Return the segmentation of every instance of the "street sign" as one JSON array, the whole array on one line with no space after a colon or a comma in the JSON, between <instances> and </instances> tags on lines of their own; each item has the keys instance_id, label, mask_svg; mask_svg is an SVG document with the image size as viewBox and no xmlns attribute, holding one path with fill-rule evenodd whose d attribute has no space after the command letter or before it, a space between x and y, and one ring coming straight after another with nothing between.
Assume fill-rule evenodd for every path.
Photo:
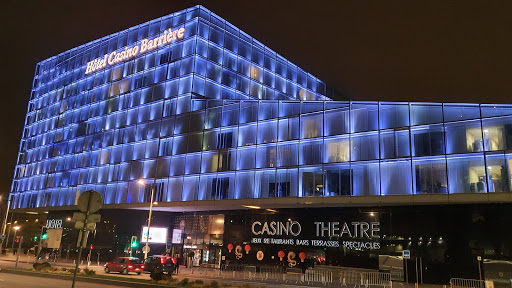
<instances>
[{"instance_id":1,"label":"street sign","mask_svg":"<svg viewBox=\"0 0 512 288\"><path fill-rule=\"evenodd\" d=\"M148 246L143 246L142 251L144 253L148 253L150 252L150 247ZM146 252L146 248L147 248L147 252Z\"/></svg>"},{"instance_id":2,"label":"street sign","mask_svg":"<svg viewBox=\"0 0 512 288\"><path fill-rule=\"evenodd\" d=\"M96 223L94 222L88 222L86 225L86 229L89 231L94 231L96 228Z\"/></svg>"},{"instance_id":3,"label":"street sign","mask_svg":"<svg viewBox=\"0 0 512 288\"><path fill-rule=\"evenodd\" d=\"M93 213L97 211L101 208L103 200L101 195L97 192L92 190L90 190L83 192L79 197L77 203L77 205L80 211Z\"/></svg>"},{"instance_id":4,"label":"street sign","mask_svg":"<svg viewBox=\"0 0 512 288\"><path fill-rule=\"evenodd\" d=\"M75 224L75 229L80 229L81 231L84 227L84 222L82 221L76 221Z\"/></svg>"},{"instance_id":5,"label":"street sign","mask_svg":"<svg viewBox=\"0 0 512 288\"><path fill-rule=\"evenodd\" d=\"M481 256L477 256L477 261L481 261L482 259L482 257Z\"/></svg>"},{"instance_id":6,"label":"street sign","mask_svg":"<svg viewBox=\"0 0 512 288\"><path fill-rule=\"evenodd\" d=\"M95 223L100 222L101 216L100 214L90 214L87 218L87 222L93 222Z\"/></svg>"},{"instance_id":7,"label":"street sign","mask_svg":"<svg viewBox=\"0 0 512 288\"><path fill-rule=\"evenodd\" d=\"M410 254L410 250L403 250L402 253L402 257L405 259L410 259L411 255Z\"/></svg>"},{"instance_id":8,"label":"street sign","mask_svg":"<svg viewBox=\"0 0 512 288\"><path fill-rule=\"evenodd\" d=\"M74 212L73 215L73 220L78 221L84 221L86 218L86 214L81 212Z\"/></svg>"}]
</instances>

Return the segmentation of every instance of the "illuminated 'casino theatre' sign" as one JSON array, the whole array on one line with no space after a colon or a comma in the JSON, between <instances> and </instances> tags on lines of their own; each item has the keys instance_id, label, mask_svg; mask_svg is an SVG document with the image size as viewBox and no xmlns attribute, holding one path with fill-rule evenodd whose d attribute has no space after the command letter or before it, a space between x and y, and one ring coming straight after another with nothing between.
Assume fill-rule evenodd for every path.
<instances>
[{"instance_id":1,"label":"illuminated 'casino theatre' sign","mask_svg":"<svg viewBox=\"0 0 512 288\"><path fill-rule=\"evenodd\" d=\"M130 48L126 46L123 51L119 52L114 51L110 53L104 55L104 57L96 59L87 63L87 65L85 73L86 75L104 68L108 65L114 65L118 63L121 63L129 59L136 57L139 53L142 54L146 52L151 51L159 47L167 45L176 40L183 39L185 30L185 28L180 28L174 31L170 28L165 30L161 35L150 40L146 39L141 40L140 44Z\"/></svg>"}]
</instances>

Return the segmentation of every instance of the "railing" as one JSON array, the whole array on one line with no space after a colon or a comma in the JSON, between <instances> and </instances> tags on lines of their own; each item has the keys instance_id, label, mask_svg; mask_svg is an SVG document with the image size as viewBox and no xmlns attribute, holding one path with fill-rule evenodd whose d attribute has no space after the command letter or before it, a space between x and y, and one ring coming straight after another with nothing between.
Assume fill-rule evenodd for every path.
<instances>
[{"instance_id":1,"label":"railing","mask_svg":"<svg viewBox=\"0 0 512 288\"><path fill-rule=\"evenodd\" d=\"M343 270L339 271L339 275L335 276L338 270L324 268L308 269L304 271L298 268L285 268L282 266L265 266L261 267L238 265L222 265L220 269L210 268L205 265L201 267L194 267L191 272L192 274L209 278L219 278L242 279L252 281L273 282L277 283L301 285L339 287L362 288L391 288L391 274L379 272L363 272L355 270ZM453 286L450 288L486 288L483 286Z\"/></svg>"},{"instance_id":2,"label":"railing","mask_svg":"<svg viewBox=\"0 0 512 288\"><path fill-rule=\"evenodd\" d=\"M391 278L391 274L389 273L375 272L362 272L361 275L361 279L362 283L360 284L366 287L376 286L381 287L391 287L392 285Z\"/></svg>"},{"instance_id":3,"label":"railing","mask_svg":"<svg viewBox=\"0 0 512 288\"><path fill-rule=\"evenodd\" d=\"M451 278L450 281L450 287L453 288L485 288L485 281L483 280L470 279L456 278Z\"/></svg>"},{"instance_id":4,"label":"railing","mask_svg":"<svg viewBox=\"0 0 512 288\"><path fill-rule=\"evenodd\" d=\"M319 269L309 269L305 271L304 277L304 281L308 284L316 284L321 283L325 285L327 284L331 284L333 281L333 275L332 271Z\"/></svg>"}]
</instances>

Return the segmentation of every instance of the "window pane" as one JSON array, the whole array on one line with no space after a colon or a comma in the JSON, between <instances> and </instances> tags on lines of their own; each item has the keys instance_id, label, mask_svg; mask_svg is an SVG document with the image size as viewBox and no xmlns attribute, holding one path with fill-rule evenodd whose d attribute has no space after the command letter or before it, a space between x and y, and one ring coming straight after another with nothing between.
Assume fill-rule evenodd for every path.
<instances>
[{"instance_id":1,"label":"window pane","mask_svg":"<svg viewBox=\"0 0 512 288\"><path fill-rule=\"evenodd\" d=\"M447 157L448 175L448 180L450 193L464 193L487 192L485 170L483 155L467 155L463 157Z\"/></svg>"},{"instance_id":2,"label":"window pane","mask_svg":"<svg viewBox=\"0 0 512 288\"><path fill-rule=\"evenodd\" d=\"M480 120L476 121L458 122L452 123L447 123L445 128L446 132L446 154L460 153L475 152L483 151L482 131L481 129Z\"/></svg>"},{"instance_id":3,"label":"window pane","mask_svg":"<svg viewBox=\"0 0 512 288\"><path fill-rule=\"evenodd\" d=\"M446 164L446 160L443 156L443 158L433 158L417 159L413 160L414 172L414 178L415 194L429 194L434 193L447 194L448 192Z\"/></svg>"}]
</instances>

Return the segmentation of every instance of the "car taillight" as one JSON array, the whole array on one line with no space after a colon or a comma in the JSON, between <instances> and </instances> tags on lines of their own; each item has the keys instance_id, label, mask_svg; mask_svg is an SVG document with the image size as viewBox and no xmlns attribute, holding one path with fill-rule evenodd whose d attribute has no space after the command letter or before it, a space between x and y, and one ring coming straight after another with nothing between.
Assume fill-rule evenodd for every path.
<instances>
[{"instance_id":1,"label":"car taillight","mask_svg":"<svg viewBox=\"0 0 512 288\"><path fill-rule=\"evenodd\" d=\"M128 268L131 269L134 267L131 265L129 265Z\"/></svg>"},{"instance_id":2,"label":"car taillight","mask_svg":"<svg viewBox=\"0 0 512 288\"><path fill-rule=\"evenodd\" d=\"M165 264L165 258L161 257L160 260L161 264Z\"/></svg>"},{"instance_id":3,"label":"car taillight","mask_svg":"<svg viewBox=\"0 0 512 288\"><path fill-rule=\"evenodd\" d=\"M174 257L172 258L171 259L174 265L175 263L176 265L176 261Z\"/></svg>"},{"instance_id":4,"label":"car taillight","mask_svg":"<svg viewBox=\"0 0 512 288\"><path fill-rule=\"evenodd\" d=\"M141 269L144 269L145 267L145 265L141 265Z\"/></svg>"}]
</instances>

